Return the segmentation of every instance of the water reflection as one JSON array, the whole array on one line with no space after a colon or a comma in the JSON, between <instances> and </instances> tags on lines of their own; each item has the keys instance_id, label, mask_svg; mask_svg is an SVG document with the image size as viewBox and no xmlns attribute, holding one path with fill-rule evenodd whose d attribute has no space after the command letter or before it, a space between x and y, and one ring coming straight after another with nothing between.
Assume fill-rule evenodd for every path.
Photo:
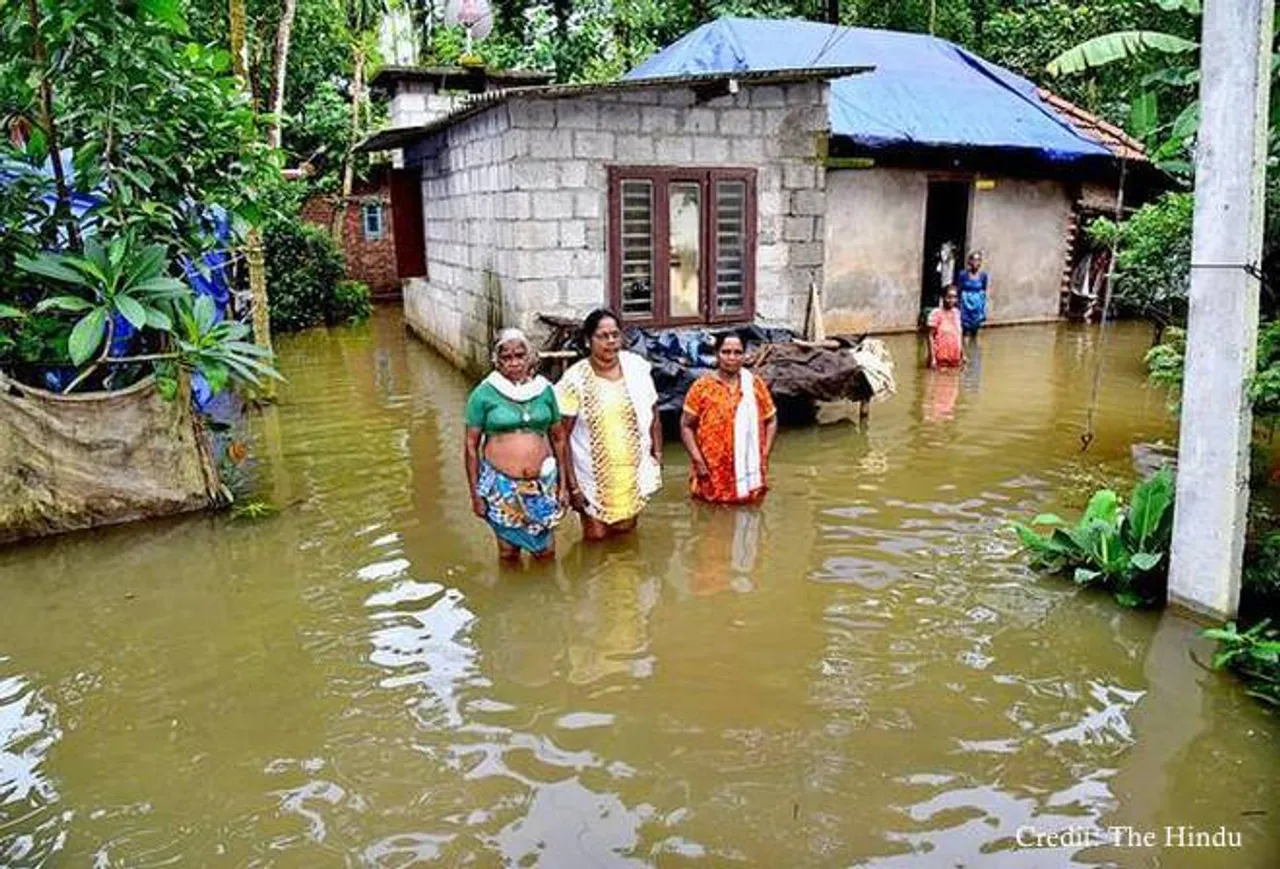
<instances>
[{"instance_id":1,"label":"water reflection","mask_svg":"<svg viewBox=\"0 0 1280 869\"><path fill-rule=\"evenodd\" d=\"M42 865L64 846L70 813L58 813L59 794L45 766L50 750L62 736L54 706L21 675L2 675L5 670L12 672L10 659L0 656L0 732L0 861L5 865Z\"/></svg>"},{"instance_id":2,"label":"water reflection","mask_svg":"<svg viewBox=\"0 0 1280 869\"><path fill-rule=\"evenodd\" d=\"M1125 478L1130 442L1171 437L1163 395L1142 387L1139 361L1149 335L1117 325L1109 338L1094 446L1079 455L1096 343L1089 329L1015 329L984 332L977 362L950 382L903 363L897 399L875 407L865 431L846 424L783 432L771 463L771 495L758 509L712 509L687 502L681 450L671 449L666 484L631 539L584 547L572 520L561 530L556 562L506 570L495 564L490 533L469 514L459 450L467 382L405 336L395 317L379 316L366 327L281 339L288 386L257 430L281 514L260 524L201 518L95 533L0 553L0 842L0 865L487 866L1002 866L1222 864L1215 853L1021 849L1016 830L1190 823L1243 829L1233 866L1280 865L1280 834L1272 814L1280 773L1277 724L1232 684L1190 660L1186 630L1030 572L1004 529L1007 520L1061 507L1063 486L1086 472ZM900 361L915 358L911 337L889 342Z\"/></svg>"}]
</instances>

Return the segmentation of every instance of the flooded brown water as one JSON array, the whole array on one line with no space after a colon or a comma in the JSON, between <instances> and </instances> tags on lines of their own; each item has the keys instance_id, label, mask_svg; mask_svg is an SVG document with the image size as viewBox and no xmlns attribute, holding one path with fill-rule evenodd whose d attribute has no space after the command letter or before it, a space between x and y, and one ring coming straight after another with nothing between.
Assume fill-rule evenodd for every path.
<instances>
[{"instance_id":1,"label":"flooded brown water","mask_svg":"<svg viewBox=\"0 0 1280 869\"><path fill-rule=\"evenodd\" d=\"M282 514L256 523L201 517L86 534L0 552L0 866L198 866L885 867L1121 865L1273 867L1280 864L1280 724L1228 678L1201 669L1192 627L1169 616L1120 611L1107 599L1028 571L1003 523L1048 509L1071 510L1094 478L1130 479L1129 444L1173 437L1162 394L1144 387L1140 360L1149 332L1121 325L1109 334L1096 440L1083 458L1079 450L1098 332L1071 326L989 330L973 367L955 378L918 371L913 337L890 339L899 367L899 395L875 408L866 432L849 423L782 433L772 466L774 489L760 511L693 509L683 496L684 453L669 449L665 489L645 515L636 539L584 548L570 523L553 566L500 570L486 529L469 514L460 458L466 381L403 332L393 311L363 327L280 341L288 382L256 445ZM1154 835L1153 847L1027 847L1035 833L1117 827ZM1178 826L1240 834L1240 847L1225 851L1166 847Z\"/></svg>"}]
</instances>

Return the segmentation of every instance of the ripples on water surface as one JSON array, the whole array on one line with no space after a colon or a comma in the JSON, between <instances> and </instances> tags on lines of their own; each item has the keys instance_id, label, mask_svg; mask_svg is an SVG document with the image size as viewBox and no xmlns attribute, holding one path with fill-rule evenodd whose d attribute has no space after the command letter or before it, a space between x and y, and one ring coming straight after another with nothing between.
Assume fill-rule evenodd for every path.
<instances>
[{"instance_id":1,"label":"ripples on water surface","mask_svg":"<svg viewBox=\"0 0 1280 869\"><path fill-rule=\"evenodd\" d=\"M1078 448L1097 333L1065 326L988 331L972 368L959 377L916 371L913 338L891 340L901 375L899 397L875 408L866 433L848 424L783 432L772 466L774 490L760 511L693 509L683 497L684 456L671 449L666 488L646 514L638 538L586 549L570 523L555 565L499 571L487 530L469 514L460 459L465 381L402 332L392 311L365 327L280 341L288 382L277 410L257 426L257 451L279 516L255 524L201 517L88 534L0 552L0 866L540 866L544 867L827 866L1280 866L1280 728L1230 680L1201 670L1188 655L1190 629L1174 619L1119 611L1108 601L1028 572L1001 523L1047 509L1072 509L1095 477L1127 478L1129 443L1172 436L1163 396L1141 386L1146 330L1118 327L1109 338L1097 440L1083 459ZM1232 852L1018 849L1016 830L1127 825L1162 831L1167 823L1241 831L1245 847Z\"/></svg>"}]
</instances>

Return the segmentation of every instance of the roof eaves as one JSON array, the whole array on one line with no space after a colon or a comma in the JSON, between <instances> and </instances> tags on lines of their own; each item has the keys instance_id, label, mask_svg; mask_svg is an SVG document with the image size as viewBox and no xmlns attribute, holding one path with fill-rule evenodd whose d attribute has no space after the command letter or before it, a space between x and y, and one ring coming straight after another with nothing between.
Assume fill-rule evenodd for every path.
<instances>
[{"instance_id":1,"label":"roof eaves","mask_svg":"<svg viewBox=\"0 0 1280 869\"><path fill-rule=\"evenodd\" d=\"M1128 135L1124 130L1090 113L1060 96L1042 88L1037 88L1037 95L1079 133L1103 146L1117 158L1134 161L1148 162L1149 159L1141 142Z\"/></svg>"},{"instance_id":2,"label":"roof eaves","mask_svg":"<svg viewBox=\"0 0 1280 869\"><path fill-rule=\"evenodd\" d=\"M505 88L473 95L465 100L461 107L426 125L385 130L370 136L355 146L355 152L391 150L442 131L458 123L514 98L543 99L560 99L600 93L697 86L732 80L751 85L780 84L839 78L871 72L875 67L869 65L841 66L723 73L722 72L639 79L622 79L599 83L561 84Z\"/></svg>"}]
</instances>

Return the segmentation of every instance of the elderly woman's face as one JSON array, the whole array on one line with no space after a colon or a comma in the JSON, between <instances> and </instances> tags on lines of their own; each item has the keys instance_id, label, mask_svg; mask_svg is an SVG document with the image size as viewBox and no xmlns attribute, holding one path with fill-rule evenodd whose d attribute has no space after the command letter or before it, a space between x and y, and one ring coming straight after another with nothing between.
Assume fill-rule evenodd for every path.
<instances>
[{"instance_id":1,"label":"elderly woman's face","mask_svg":"<svg viewBox=\"0 0 1280 869\"><path fill-rule=\"evenodd\" d=\"M611 317L605 317L600 320L590 340L590 353L600 361L611 362L617 357L621 344L621 331L617 322Z\"/></svg>"},{"instance_id":2,"label":"elderly woman's face","mask_svg":"<svg viewBox=\"0 0 1280 869\"><path fill-rule=\"evenodd\" d=\"M527 346L522 341L510 341L498 347L497 358L497 367L500 373L508 379L517 382L524 380L529 373L531 362Z\"/></svg>"}]
</instances>

